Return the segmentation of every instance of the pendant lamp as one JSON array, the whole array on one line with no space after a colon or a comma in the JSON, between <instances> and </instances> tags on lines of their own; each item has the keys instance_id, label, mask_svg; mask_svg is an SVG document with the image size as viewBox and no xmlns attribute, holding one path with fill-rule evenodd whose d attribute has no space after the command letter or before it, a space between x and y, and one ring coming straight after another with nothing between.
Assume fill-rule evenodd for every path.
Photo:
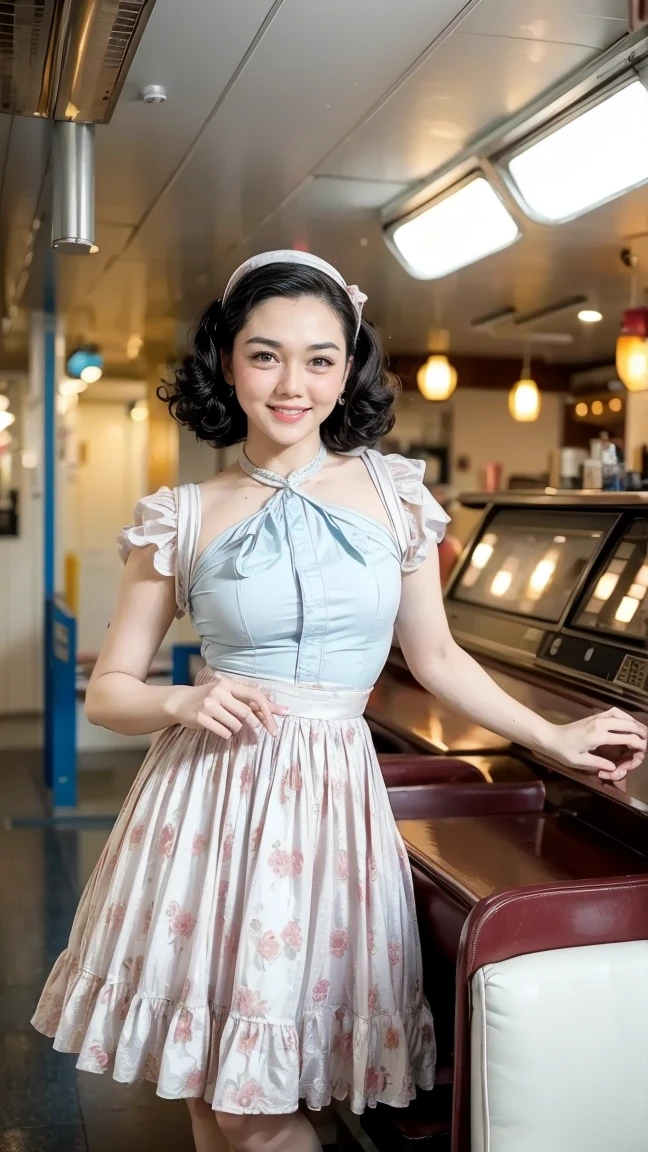
<instances>
[{"instance_id":1,"label":"pendant lamp","mask_svg":"<svg viewBox=\"0 0 648 1152\"><path fill-rule=\"evenodd\" d=\"M430 356L426 362L419 370L417 374L417 384L420 391L427 400L440 402L449 399L457 386L457 373L445 355L436 354Z\"/></svg>"},{"instance_id":2,"label":"pendant lamp","mask_svg":"<svg viewBox=\"0 0 648 1152\"><path fill-rule=\"evenodd\" d=\"M623 314L621 332L616 343L616 367L619 378L629 392L640 392L648 390L648 307L627 309Z\"/></svg>"},{"instance_id":3,"label":"pendant lamp","mask_svg":"<svg viewBox=\"0 0 648 1152\"><path fill-rule=\"evenodd\" d=\"M530 378L530 358L525 356L521 377L510 391L508 399L509 413L516 422L534 422L539 416L541 405L541 396L536 383Z\"/></svg>"}]
</instances>

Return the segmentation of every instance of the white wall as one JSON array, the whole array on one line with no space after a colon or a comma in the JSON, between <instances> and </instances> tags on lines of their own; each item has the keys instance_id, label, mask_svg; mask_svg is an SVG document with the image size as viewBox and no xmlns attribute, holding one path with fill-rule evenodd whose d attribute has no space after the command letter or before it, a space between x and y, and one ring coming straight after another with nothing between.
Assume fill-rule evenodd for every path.
<instances>
[{"instance_id":1,"label":"white wall","mask_svg":"<svg viewBox=\"0 0 648 1152\"><path fill-rule=\"evenodd\" d=\"M121 569L117 556L115 538L121 526L131 524L134 505L145 492L146 460L146 424L131 421L126 404L82 401L77 410L78 460L73 508L74 525L67 525L66 536L70 549L78 553L80 561L80 596L78 626L78 649L81 654L96 654L101 646L114 606Z\"/></svg>"},{"instance_id":2,"label":"white wall","mask_svg":"<svg viewBox=\"0 0 648 1152\"><path fill-rule=\"evenodd\" d=\"M0 537L0 715L38 712L42 708L43 688L43 507L40 468L34 470L21 468L18 457L14 457L19 497L19 537ZM26 377L21 377L18 386L20 408L17 431L22 443L39 445L42 434L42 394L36 389L31 391Z\"/></svg>"},{"instance_id":3,"label":"white wall","mask_svg":"<svg viewBox=\"0 0 648 1152\"><path fill-rule=\"evenodd\" d=\"M625 449L626 463L626 468L630 470L641 470L641 450L644 445L648 445L648 392L634 393L626 392L626 405Z\"/></svg>"},{"instance_id":4,"label":"white wall","mask_svg":"<svg viewBox=\"0 0 648 1152\"><path fill-rule=\"evenodd\" d=\"M459 389L452 398L453 414L452 452L451 461L453 488L465 491L483 489L485 465L490 462L500 462L503 466L502 486L506 487L509 476L518 473L526 475L541 473L549 470L550 453L561 445L564 401L562 395L553 393L543 394L541 411L538 420L529 424L515 422L509 414L507 404L508 396L505 390ZM457 459L463 456L469 461L468 470L460 472L456 468Z\"/></svg>"}]
</instances>

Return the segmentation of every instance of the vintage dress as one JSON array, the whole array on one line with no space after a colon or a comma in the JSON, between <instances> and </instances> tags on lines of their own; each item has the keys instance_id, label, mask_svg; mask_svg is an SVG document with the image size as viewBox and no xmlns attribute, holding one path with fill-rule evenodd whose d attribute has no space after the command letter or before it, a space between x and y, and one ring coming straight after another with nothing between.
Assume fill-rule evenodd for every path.
<instances>
[{"instance_id":1,"label":"vintage dress","mask_svg":"<svg viewBox=\"0 0 648 1152\"><path fill-rule=\"evenodd\" d=\"M447 517L422 485L423 463L366 450L361 455L388 510L393 531L361 512L316 501L298 488L322 460L284 479L253 468L255 478L275 489L261 510L224 531L194 560L200 524L200 489L194 485L162 490L138 503L134 524L119 539L124 559L133 546L155 545L155 568L175 580L178 612L191 612L207 665L199 676L203 682L217 671L258 684L289 709L276 736L248 726L231 741L175 726L156 736L80 902L68 945L50 975L32 1022L62 1051L79 1053L79 1069L111 1073L118 1082L152 1079L163 1097L204 1096L215 1108L237 1113L286 1113L295 1109L301 1096L313 1109L347 1096L355 1113L381 1102L405 1107L416 1087L432 1088L435 1058L432 1019L422 991L421 960L409 866L362 713L370 690L387 657L399 602L401 575L423 562L430 539L441 540Z\"/></svg>"}]
</instances>

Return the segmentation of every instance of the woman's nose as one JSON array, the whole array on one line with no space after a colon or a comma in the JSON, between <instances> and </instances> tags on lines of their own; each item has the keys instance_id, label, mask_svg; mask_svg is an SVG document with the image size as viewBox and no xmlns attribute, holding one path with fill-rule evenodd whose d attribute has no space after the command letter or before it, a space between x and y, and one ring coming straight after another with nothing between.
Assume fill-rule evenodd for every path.
<instances>
[{"instance_id":1,"label":"woman's nose","mask_svg":"<svg viewBox=\"0 0 648 1152\"><path fill-rule=\"evenodd\" d=\"M303 381L303 373L301 365L297 362L289 361L284 366L280 379L277 383L275 391L284 396L300 396L303 392L304 388Z\"/></svg>"}]
</instances>

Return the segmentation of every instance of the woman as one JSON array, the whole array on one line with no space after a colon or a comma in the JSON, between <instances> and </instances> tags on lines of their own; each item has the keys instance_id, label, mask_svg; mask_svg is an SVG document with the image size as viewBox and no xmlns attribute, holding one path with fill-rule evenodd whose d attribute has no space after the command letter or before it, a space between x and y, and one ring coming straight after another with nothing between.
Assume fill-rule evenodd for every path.
<instances>
[{"instance_id":1,"label":"woman","mask_svg":"<svg viewBox=\"0 0 648 1152\"><path fill-rule=\"evenodd\" d=\"M33 1021L61 1050L80 1053L78 1067L129 1082L144 1077L156 1082L160 1096L188 1099L197 1152L218 1152L230 1141L239 1151L312 1152L320 1143L297 1103L303 1097L312 1109L347 1096L355 1113L380 1101L401 1107L434 1081L433 1023L425 1000L410 872L362 713L390 646L394 624L411 672L425 688L505 737L608 779L619 779L644 757L646 729L618 711L562 727L547 723L504 694L453 641L444 618L437 550L448 518L422 485L422 465L370 448L392 427L392 398L377 332L361 317L364 297L332 267L307 253L266 253L243 264L199 325L192 354L163 396L176 419L215 446L242 442L239 463L202 485L163 490L141 501L120 542L127 564L115 614L87 692L86 712L92 722L125 734L158 733L80 903L68 946L50 976ZM176 614L189 611L202 640L206 666L194 687L147 686L148 667ZM610 743L626 749L617 766L593 751Z\"/></svg>"}]
</instances>

